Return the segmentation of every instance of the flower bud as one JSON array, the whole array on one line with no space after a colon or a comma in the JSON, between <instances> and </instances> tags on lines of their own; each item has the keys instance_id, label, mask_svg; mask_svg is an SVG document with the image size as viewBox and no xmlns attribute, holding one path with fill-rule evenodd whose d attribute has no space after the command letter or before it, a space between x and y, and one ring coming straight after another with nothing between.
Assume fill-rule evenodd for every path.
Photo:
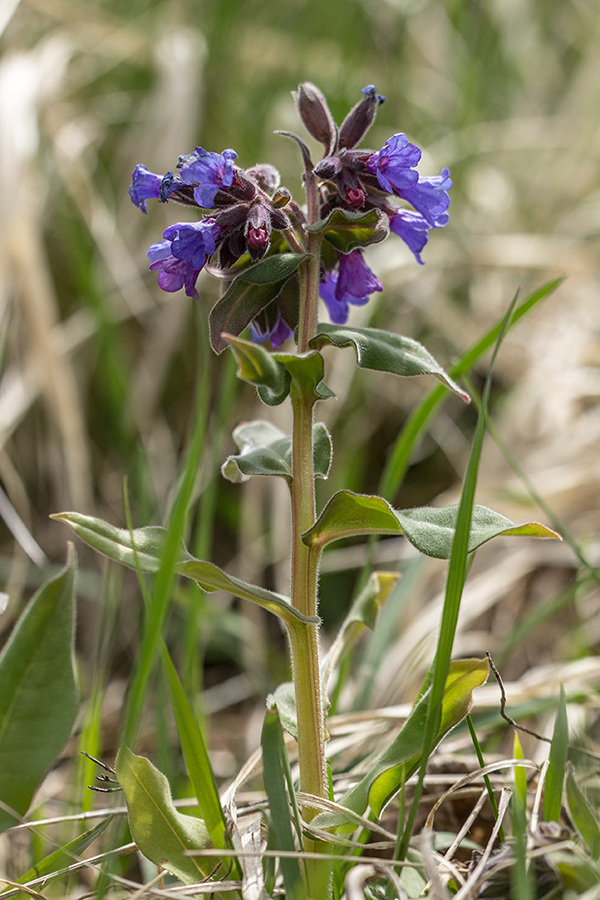
<instances>
[{"instance_id":1,"label":"flower bud","mask_svg":"<svg viewBox=\"0 0 600 900\"><path fill-rule=\"evenodd\" d=\"M255 180L260 188L271 195L279 186L281 180L279 171L272 165L263 163L250 167L245 170L247 175Z\"/></svg>"},{"instance_id":2,"label":"flower bud","mask_svg":"<svg viewBox=\"0 0 600 900\"><path fill-rule=\"evenodd\" d=\"M312 137L324 146L325 155L329 154L333 149L336 140L337 130L325 98L316 86L308 82L300 85L297 92L293 92L299 114L305 126Z\"/></svg>"},{"instance_id":3,"label":"flower bud","mask_svg":"<svg viewBox=\"0 0 600 900\"><path fill-rule=\"evenodd\" d=\"M373 123L378 106L385 101L385 97L377 93L373 84L362 89L363 99L356 104L346 117L340 129L339 148L353 148L360 142Z\"/></svg>"}]
</instances>

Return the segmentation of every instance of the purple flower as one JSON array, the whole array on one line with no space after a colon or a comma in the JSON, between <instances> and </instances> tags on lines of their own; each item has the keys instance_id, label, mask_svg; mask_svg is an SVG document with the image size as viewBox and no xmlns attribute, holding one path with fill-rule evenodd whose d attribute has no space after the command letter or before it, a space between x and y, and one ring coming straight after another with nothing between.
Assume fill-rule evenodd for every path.
<instances>
[{"instance_id":1,"label":"purple flower","mask_svg":"<svg viewBox=\"0 0 600 900\"><path fill-rule=\"evenodd\" d=\"M200 270L193 267L189 261L175 258L171 253L171 242L163 241L152 245L146 253L151 262L150 270L158 272L158 283L162 290L169 292L175 292L184 287L188 297L197 298L198 294L195 286Z\"/></svg>"},{"instance_id":2,"label":"purple flower","mask_svg":"<svg viewBox=\"0 0 600 900\"><path fill-rule=\"evenodd\" d=\"M427 177L420 177L417 183L412 186L396 191L398 195L408 201L423 217L432 229L445 226L449 220L448 208L450 203L448 192L452 186L449 168L443 168L439 176Z\"/></svg>"},{"instance_id":3,"label":"purple flower","mask_svg":"<svg viewBox=\"0 0 600 900\"><path fill-rule=\"evenodd\" d=\"M149 199L158 199L160 195L160 188L163 177L149 171L144 165L138 164L133 171L132 179L132 183L129 187L129 192L132 202L145 214L147 214L146 201Z\"/></svg>"},{"instance_id":4,"label":"purple flower","mask_svg":"<svg viewBox=\"0 0 600 900\"><path fill-rule=\"evenodd\" d=\"M209 257L216 252L216 243L220 238L222 230L221 226L217 224L213 218L206 218L198 222L188 223L177 223L169 227L164 231L163 236L166 240L171 242L170 252L176 258L189 262L194 269L201 270Z\"/></svg>"},{"instance_id":5,"label":"purple flower","mask_svg":"<svg viewBox=\"0 0 600 900\"><path fill-rule=\"evenodd\" d=\"M362 250L353 250L348 254L339 256L339 273L327 273L324 281L320 282L319 293L326 305L331 319L336 324L344 324L347 320L349 312L349 304L358 305L363 305L367 303L372 292L383 290L383 285L370 269L364 261Z\"/></svg>"},{"instance_id":6,"label":"purple flower","mask_svg":"<svg viewBox=\"0 0 600 900\"><path fill-rule=\"evenodd\" d=\"M383 148L370 156L367 160L367 168L371 173L376 175L380 185L386 191L391 193L408 188L417 183L419 175L414 169L421 157L421 150L415 145L410 143L404 133L397 133L387 140Z\"/></svg>"},{"instance_id":7,"label":"purple flower","mask_svg":"<svg viewBox=\"0 0 600 900\"><path fill-rule=\"evenodd\" d=\"M216 194L220 188L232 186L234 177L234 171L233 160L237 158L237 153L231 149L226 149L220 154L207 151L202 148L197 147L193 154L180 158L182 180L185 184L194 186L194 197L199 206L208 209L213 207Z\"/></svg>"},{"instance_id":8,"label":"purple flower","mask_svg":"<svg viewBox=\"0 0 600 900\"><path fill-rule=\"evenodd\" d=\"M256 320L251 321L249 327L252 340L256 343L262 343L269 339L273 349L280 347L285 341L293 336L293 332L278 310L276 318L273 324L263 326Z\"/></svg>"},{"instance_id":9,"label":"purple flower","mask_svg":"<svg viewBox=\"0 0 600 900\"><path fill-rule=\"evenodd\" d=\"M419 213L412 210L407 210L401 209L394 215L390 216L389 222L391 231L400 237L407 245L414 255L417 261L420 265L424 264L420 254L428 240L430 227L424 217Z\"/></svg>"}]
</instances>

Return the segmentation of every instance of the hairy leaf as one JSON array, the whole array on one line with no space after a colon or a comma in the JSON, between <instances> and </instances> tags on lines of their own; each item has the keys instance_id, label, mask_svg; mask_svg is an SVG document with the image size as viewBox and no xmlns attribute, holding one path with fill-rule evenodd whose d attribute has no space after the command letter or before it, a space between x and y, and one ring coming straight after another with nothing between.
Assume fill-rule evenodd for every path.
<instances>
[{"instance_id":1,"label":"hairy leaf","mask_svg":"<svg viewBox=\"0 0 600 900\"><path fill-rule=\"evenodd\" d=\"M158 571L168 532L159 526L145 527L131 531L114 526L100 519L74 512L63 512L52 517L68 524L78 536L95 549L110 558L132 568L139 568L143 571L154 573ZM215 565L196 559L190 555L182 544L180 552L180 558L175 567L177 573L194 580L205 590L209 592L221 590L256 603L281 618L289 625L295 622L317 622L318 618L304 616L291 607L289 599L284 596L228 575Z\"/></svg>"},{"instance_id":2,"label":"hairy leaf","mask_svg":"<svg viewBox=\"0 0 600 900\"><path fill-rule=\"evenodd\" d=\"M27 811L37 788L69 737L78 709L78 695L74 656L74 629L75 611L74 580L76 567L73 548L70 544L67 565L61 573L42 587L24 610L0 656L0 831L16 824Z\"/></svg>"},{"instance_id":3,"label":"hairy leaf","mask_svg":"<svg viewBox=\"0 0 600 900\"><path fill-rule=\"evenodd\" d=\"M416 341L406 337L378 329L341 326L323 323L318 326L318 334L310 340L310 346L319 350L328 343L341 348L354 346L358 366L362 368L387 372L400 376L433 375L466 402L470 400L469 395L457 385L423 346Z\"/></svg>"},{"instance_id":4,"label":"hairy leaf","mask_svg":"<svg viewBox=\"0 0 600 900\"><path fill-rule=\"evenodd\" d=\"M440 507L424 507L407 510L396 510L384 499L376 496L356 494L349 491L340 491L331 498L312 528L303 535L304 542L318 552L331 542L348 537L370 534L404 535L422 553L437 558L448 559L451 554L458 510L458 506ZM494 537L501 535L561 539L557 533L539 523L528 523L517 525L506 517L484 506L476 505L473 510L468 548L469 553Z\"/></svg>"},{"instance_id":5,"label":"hairy leaf","mask_svg":"<svg viewBox=\"0 0 600 900\"><path fill-rule=\"evenodd\" d=\"M166 869L186 884L193 883L205 877L214 868L214 859L202 863L198 857L185 856L186 851L201 850L209 845L208 829L200 818L182 814L175 808L167 779L148 759L134 754L125 746L118 752L116 763L116 773L126 798L131 834L141 853L158 866Z\"/></svg>"},{"instance_id":6,"label":"hairy leaf","mask_svg":"<svg viewBox=\"0 0 600 900\"><path fill-rule=\"evenodd\" d=\"M229 345L223 336L224 332L238 336L266 306L273 301L285 283L296 271L301 262L306 258L306 254L280 253L265 258L238 275L211 311L209 318L211 342L215 352L220 353Z\"/></svg>"},{"instance_id":7,"label":"hairy leaf","mask_svg":"<svg viewBox=\"0 0 600 900\"><path fill-rule=\"evenodd\" d=\"M239 454L228 457L221 469L223 476L233 482L242 482L254 475L277 475L292 481L292 438L267 421L258 420L238 426L233 433L233 437L240 450ZM331 462L332 450L331 438L325 426L321 422L313 425L313 463L316 477L327 478Z\"/></svg>"}]
</instances>

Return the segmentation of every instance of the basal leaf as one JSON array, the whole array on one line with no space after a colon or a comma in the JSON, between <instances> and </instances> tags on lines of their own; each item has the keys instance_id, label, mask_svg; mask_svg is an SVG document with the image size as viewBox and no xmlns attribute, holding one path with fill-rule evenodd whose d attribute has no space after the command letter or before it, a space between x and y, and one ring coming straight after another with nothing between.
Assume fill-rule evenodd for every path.
<instances>
[{"instance_id":1,"label":"basal leaf","mask_svg":"<svg viewBox=\"0 0 600 900\"><path fill-rule=\"evenodd\" d=\"M238 426L233 433L233 437L240 450L239 454L230 456L223 465L221 470L224 477L233 482L242 482L254 475L277 475L292 481L292 438L267 421L258 420ZM330 436L325 426L321 422L313 425L313 460L315 476L327 479L331 460L332 445Z\"/></svg>"},{"instance_id":2,"label":"basal leaf","mask_svg":"<svg viewBox=\"0 0 600 900\"><path fill-rule=\"evenodd\" d=\"M322 232L325 238L339 251L346 254L355 249L380 242L386 238L389 233L389 218L381 210L373 209L365 213L355 212L336 208L324 219L312 225L307 226L307 231Z\"/></svg>"},{"instance_id":3,"label":"basal leaf","mask_svg":"<svg viewBox=\"0 0 600 900\"><path fill-rule=\"evenodd\" d=\"M364 814L369 806L377 817L386 804L418 767L421 761L423 737L430 691L428 690L417 702L398 734L378 758L370 770L359 783L349 790L340 800L341 805L360 815ZM451 662L443 698L441 719L435 745L456 725L464 718L471 708L473 689L483 684L488 676L488 659L464 659ZM324 829L341 823L340 818L325 812L316 817L313 824Z\"/></svg>"},{"instance_id":4,"label":"basal leaf","mask_svg":"<svg viewBox=\"0 0 600 900\"><path fill-rule=\"evenodd\" d=\"M0 656L0 802L0 832L15 824L27 811L37 788L68 739L78 710L78 694L74 661L74 627L75 605L74 590L75 562L73 549L70 544L66 569L42 587L25 608Z\"/></svg>"},{"instance_id":5,"label":"basal leaf","mask_svg":"<svg viewBox=\"0 0 600 900\"><path fill-rule=\"evenodd\" d=\"M549 757L549 765L544 786L544 818L546 822L552 821L559 822L561 813L563 797L563 791L568 753L568 742L569 738L566 697L562 683L560 689L559 703L557 711Z\"/></svg>"},{"instance_id":6,"label":"basal leaf","mask_svg":"<svg viewBox=\"0 0 600 900\"><path fill-rule=\"evenodd\" d=\"M116 763L116 773L126 799L131 834L141 853L158 866L166 869L183 882L189 884L203 879L214 868L214 859L203 863L198 857L186 856L186 851L201 850L209 845L208 831L202 819L180 813L174 806L167 778L147 759L134 754L125 746L118 752Z\"/></svg>"},{"instance_id":7,"label":"basal leaf","mask_svg":"<svg viewBox=\"0 0 600 900\"><path fill-rule=\"evenodd\" d=\"M424 507L407 510L396 510L384 499L376 496L356 494L349 491L340 491L333 496L323 510L313 527L303 535L303 541L318 554L327 544L342 538L371 534L404 535L421 552L432 557L446 559L450 558L459 506L439 507ZM469 553L494 537L501 535L561 539L557 533L539 523L528 523L517 525L506 517L484 506L476 505L473 510L468 548Z\"/></svg>"},{"instance_id":8,"label":"basal leaf","mask_svg":"<svg viewBox=\"0 0 600 900\"><path fill-rule=\"evenodd\" d=\"M311 347L319 349L328 344L342 348L354 346L358 366L362 368L387 372L400 376L432 375L466 402L470 400L469 395L457 385L423 346L415 340L379 329L351 327L323 323L318 326L318 333L310 342Z\"/></svg>"},{"instance_id":9,"label":"basal leaf","mask_svg":"<svg viewBox=\"0 0 600 900\"><path fill-rule=\"evenodd\" d=\"M306 258L306 254L281 253L267 257L239 274L232 282L228 289L212 309L209 318L211 342L215 352L220 353L229 345L223 336L224 332L237 337L265 307L273 301L285 283L296 271L301 262Z\"/></svg>"},{"instance_id":10,"label":"basal leaf","mask_svg":"<svg viewBox=\"0 0 600 900\"><path fill-rule=\"evenodd\" d=\"M80 538L107 557L135 569L139 566L142 571L154 573L158 571L168 532L163 528L155 526L129 530L116 527L100 519L73 512L58 513L52 517L68 524ZM316 617L305 617L291 607L289 599L284 596L228 575L215 565L196 559L190 555L182 544L179 559L174 569L177 573L194 580L205 590L209 592L221 590L254 602L283 619L288 624L295 622L318 622Z\"/></svg>"}]
</instances>

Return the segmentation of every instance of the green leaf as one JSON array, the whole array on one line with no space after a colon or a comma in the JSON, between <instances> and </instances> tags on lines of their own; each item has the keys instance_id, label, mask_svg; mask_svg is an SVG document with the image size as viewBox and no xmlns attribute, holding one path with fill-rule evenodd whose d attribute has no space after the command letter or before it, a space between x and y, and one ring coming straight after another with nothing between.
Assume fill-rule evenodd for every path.
<instances>
[{"instance_id":1,"label":"green leaf","mask_svg":"<svg viewBox=\"0 0 600 900\"><path fill-rule=\"evenodd\" d=\"M282 851L287 854L295 854L296 849L292 830L288 798L286 789L284 765L282 756L286 752L279 718L276 710L268 709L264 721L262 739L264 782L269 804L270 819L269 826L269 849ZM280 865L286 890L286 896L293 900L302 900L306 895L298 859L295 855L280 857Z\"/></svg>"},{"instance_id":2,"label":"green leaf","mask_svg":"<svg viewBox=\"0 0 600 900\"><path fill-rule=\"evenodd\" d=\"M209 316L211 343L216 353L221 353L229 344L223 336L224 332L237 337L263 309L274 300L286 282L296 271L301 262L306 258L308 254L280 253L266 258L247 269L233 280L228 289L212 309Z\"/></svg>"},{"instance_id":3,"label":"green leaf","mask_svg":"<svg viewBox=\"0 0 600 900\"><path fill-rule=\"evenodd\" d=\"M421 761L424 730L430 693L430 688L414 706L408 718L398 734L378 758L370 770L359 783L349 790L340 800L341 805L360 815L364 814L368 806L378 817L386 804L416 770ZM438 744L445 735L464 718L471 708L473 689L483 684L488 676L488 659L461 659L451 663L445 686L439 727L434 746ZM340 824L340 816L323 812L314 821L315 826L325 828Z\"/></svg>"},{"instance_id":4,"label":"green leaf","mask_svg":"<svg viewBox=\"0 0 600 900\"><path fill-rule=\"evenodd\" d=\"M167 778L147 759L134 754L124 745L119 751L116 761L116 773L126 798L131 834L141 853L158 866L166 869L183 882L189 884L201 880L214 868L214 859L202 863L198 857L185 856L186 851L200 850L209 846L209 834L204 822L199 818L182 814L174 807Z\"/></svg>"},{"instance_id":5,"label":"green leaf","mask_svg":"<svg viewBox=\"0 0 600 900\"><path fill-rule=\"evenodd\" d=\"M213 846L219 848L226 848L226 824L211 764L203 734L190 703L184 691L165 645L162 644L162 655L163 673L169 694L186 767L192 783L202 819L205 823Z\"/></svg>"},{"instance_id":6,"label":"green leaf","mask_svg":"<svg viewBox=\"0 0 600 900\"><path fill-rule=\"evenodd\" d=\"M324 359L318 352L309 352L305 354L295 354L279 352L274 354L275 359L282 363L293 380L303 391L305 395L311 396L315 401L328 399L335 396L323 381L324 373Z\"/></svg>"},{"instance_id":7,"label":"green leaf","mask_svg":"<svg viewBox=\"0 0 600 900\"><path fill-rule=\"evenodd\" d=\"M70 526L80 538L107 557L135 569L139 566L142 571L154 573L158 571L168 532L159 526L149 526L131 531L116 527L103 520L74 512L64 512L51 516ZM209 592L221 590L256 603L281 618L288 624L295 622L314 623L319 621L317 617L305 617L291 607L289 599L284 596L228 575L216 566L192 557L181 543L179 560L175 566L175 571L179 574L194 580L205 590Z\"/></svg>"},{"instance_id":8,"label":"green leaf","mask_svg":"<svg viewBox=\"0 0 600 900\"><path fill-rule=\"evenodd\" d=\"M244 423L234 430L233 437L240 451L238 455L229 456L221 468L223 476L233 482L242 482L254 475L277 475L292 481L292 438L267 421L258 420L248 423ZM331 438L325 426L321 422L313 425L313 463L316 477L327 478L331 462L332 450Z\"/></svg>"},{"instance_id":9,"label":"green leaf","mask_svg":"<svg viewBox=\"0 0 600 900\"><path fill-rule=\"evenodd\" d=\"M581 790L576 780L572 765L568 763L567 767L566 788L566 798L570 817L578 832L588 848L590 855L596 860L600 860L600 827L597 814Z\"/></svg>"},{"instance_id":10,"label":"green leaf","mask_svg":"<svg viewBox=\"0 0 600 900\"><path fill-rule=\"evenodd\" d=\"M560 821L565 773L568 751L568 726L566 698L563 686L561 683L559 702L549 757L549 764L544 789L544 817L546 822L552 821L556 822Z\"/></svg>"},{"instance_id":11,"label":"green leaf","mask_svg":"<svg viewBox=\"0 0 600 900\"><path fill-rule=\"evenodd\" d=\"M378 329L340 326L323 323L318 326L318 334L309 341L311 348L320 349L328 343L340 348L354 346L358 366L362 368L386 372L400 376L433 375L448 388L453 391L466 402L470 400L469 395L458 386L420 343L409 338Z\"/></svg>"},{"instance_id":12,"label":"green leaf","mask_svg":"<svg viewBox=\"0 0 600 900\"><path fill-rule=\"evenodd\" d=\"M307 230L313 232L322 232L325 238L339 251L346 254L354 249L381 242L389 235L389 218L381 210L373 209L365 213L355 212L336 208L324 219L312 225L307 226Z\"/></svg>"},{"instance_id":13,"label":"green leaf","mask_svg":"<svg viewBox=\"0 0 600 900\"><path fill-rule=\"evenodd\" d=\"M91 844L105 829L114 817L110 814L96 826L80 835L44 858L18 879L18 883L26 885L30 881L44 877L50 880L51 876L63 874L63 870L67 869ZM25 894L19 894L19 897L25 897Z\"/></svg>"},{"instance_id":14,"label":"green leaf","mask_svg":"<svg viewBox=\"0 0 600 900\"><path fill-rule=\"evenodd\" d=\"M329 543L344 538L369 534L404 535L421 552L432 557L446 559L450 558L459 506L439 507L424 507L407 510L396 510L384 499L376 496L356 494L349 491L340 491L333 496L325 507L312 528L303 534L303 541L318 553ZM468 547L469 553L494 537L501 535L561 539L557 533L539 523L528 523L517 525L506 517L484 506L476 505L473 509Z\"/></svg>"},{"instance_id":15,"label":"green leaf","mask_svg":"<svg viewBox=\"0 0 600 900\"><path fill-rule=\"evenodd\" d=\"M74 656L74 622L75 612L74 581L76 565L73 547L69 545L67 564L63 571L39 590L22 613L0 657L0 832L15 824L27 811L38 786L69 738L79 708Z\"/></svg>"},{"instance_id":16,"label":"green leaf","mask_svg":"<svg viewBox=\"0 0 600 900\"><path fill-rule=\"evenodd\" d=\"M272 406L279 405L289 394L291 378L285 367L277 361L274 355L258 344L224 333L223 337L230 345L236 357L238 364L237 374L239 378L257 386L261 400L267 405Z\"/></svg>"}]
</instances>

